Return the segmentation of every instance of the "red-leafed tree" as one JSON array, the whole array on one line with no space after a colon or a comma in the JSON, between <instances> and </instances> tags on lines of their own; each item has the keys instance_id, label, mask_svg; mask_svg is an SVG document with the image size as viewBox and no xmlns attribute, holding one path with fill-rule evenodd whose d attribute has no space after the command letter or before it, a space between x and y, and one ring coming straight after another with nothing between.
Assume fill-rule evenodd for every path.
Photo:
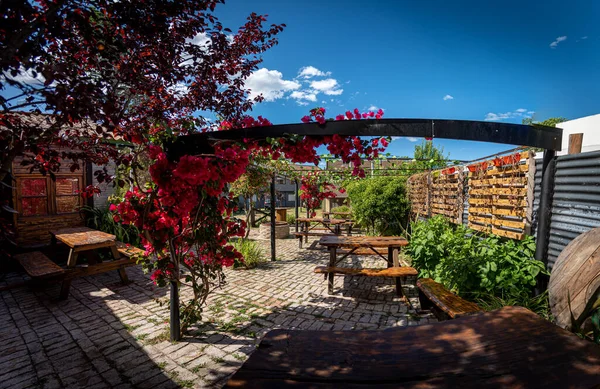
<instances>
[{"instance_id":1,"label":"red-leafed tree","mask_svg":"<svg viewBox=\"0 0 600 389\"><path fill-rule=\"evenodd\" d=\"M199 319L208 294L224 277L223 267L232 265L241 255L229 244L231 238L244 235L245 223L232 216L237 202L228 185L240 177L254 158L286 158L294 162L319 162L315 147L326 144L330 153L355 166L355 174L361 175L361 159L375 157L384 147L370 141L348 136L300 137L227 141L212 145L211 154L184 155L175 160L167 158L163 146L179 135L200 131L271 125L265 118L250 118L244 114L262 97L251 98L243 83L261 61L260 54L277 43L276 37L284 25L264 26L265 16L251 14L235 34L221 26L214 13L218 0L135 0L126 2L107 0L50 0L14 1L1 1L0 56L2 71L0 124L1 180L7 174L12 160L19 155L27 156L32 168L51 175L65 158L70 158L75 169L84 160L104 164L113 159L124 169L132 169L133 182L123 201L113 208L116 220L139 227L146 252L145 265L158 285L170 283L173 296L178 296L177 286L182 283L191 286L192 296L180 307L176 298L172 307L172 339L179 339L179 313L183 319L182 330ZM152 183L138 182L136 171L144 167L137 161L140 155L153 161L149 169ZM383 112L362 113L356 111L337 116L337 120L379 119ZM316 108L301 120L327 126L324 109ZM129 142L132 147L121 153L107 141L115 138ZM212 128L204 112L226 119L216 128ZM98 181L112 180L105 171L94 173ZM66 151L56 151L55 145L65 146Z\"/></svg>"},{"instance_id":2,"label":"red-leafed tree","mask_svg":"<svg viewBox=\"0 0 600 389\"><path fill-rule=\"evenodd\" d=\"M261 61L260 54L277 43L276 37L284 25L265 26L265 16L251 14L235 34L223 27L213 12L221 0L180 0L128 1L92 0L86 1L64 0L8 0L0 3L2 22L0 29L0 62L2 69L0 105L0 181L6 175L15 156L26 154L33 168L45 173L54 171L60 160L69 157L75 161L86 159L102 164L110 157L128 165L132 156L118 154L111 146L99 141L116 137L136 143L143 143L156 136L176 135L209 125L205 117L196 113L211 111L235 124L260 96L251 101L243 87L244 81ZM64 145L74 151L59 153L48 148L52 144ZM51 114L45 118L23 112Z\"/></svg>"}]
</instances>

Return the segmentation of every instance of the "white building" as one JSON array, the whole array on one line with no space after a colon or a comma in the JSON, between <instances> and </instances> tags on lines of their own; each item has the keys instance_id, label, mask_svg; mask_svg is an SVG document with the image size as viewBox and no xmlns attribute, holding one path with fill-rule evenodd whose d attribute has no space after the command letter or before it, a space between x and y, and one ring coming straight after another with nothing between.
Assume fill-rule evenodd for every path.
<instances>
[{"instance_id":1,"label":"white building","mask_svg":"<svg viewBox=\"0 0 600 389\"><path fill-rule=\"evenodd\" d=\"M559 155L564 155L568 153L569 135L577 133L583 133L582 148L582 152L586 152L600 150L600 114L597 114L572 120L557 124L558 127L563 129L562 150L556 154Z\"/></svg>"}]
</instances>

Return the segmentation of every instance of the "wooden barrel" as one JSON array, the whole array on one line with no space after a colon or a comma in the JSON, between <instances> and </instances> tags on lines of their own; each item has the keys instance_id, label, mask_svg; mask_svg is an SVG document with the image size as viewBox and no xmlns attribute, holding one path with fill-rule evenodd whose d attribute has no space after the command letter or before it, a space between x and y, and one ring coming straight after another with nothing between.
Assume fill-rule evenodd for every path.
<instances>
[{"instance_id":1,"label":"wooden barrel","mask_svg":"<svg viewBox=\"0 0 600 389\"><path fill-rule=\"evenodd\" d=\"M590 301L598 299L600 291L600 227L591 230L577 237L562 251L557 260L551 273L548 289L551 309L556 320L556 324L567 329L571 329L571 311L574 318L578 319L582 314L586 314L586 304L589 310Z\"/></svg>"}]
</instances>

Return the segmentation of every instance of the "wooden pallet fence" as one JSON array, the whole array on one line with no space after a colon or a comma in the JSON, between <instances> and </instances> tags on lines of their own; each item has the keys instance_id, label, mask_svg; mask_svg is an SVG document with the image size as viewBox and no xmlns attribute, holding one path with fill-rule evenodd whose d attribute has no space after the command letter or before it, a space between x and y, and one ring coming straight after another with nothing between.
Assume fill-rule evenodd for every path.
<instances>
[{"instance_id":1,"label":"wooden pallet fence","mask_svg":"<svg viewBox=\"0 0 600 389\"><path fill-rule=\"evenodd\" d=\"M413 215L418 215L425 216L429 215L429 179L430 181L429 172L413 175L408 179L408 194L411 205L411 211Z\"/></svg>"},{"instance_id":2,"label":"wooden pallet fence","mask_svg":"<svg viewBox=\"0 0 600 389\"><path fill-rule=\"evenodd\" d=\"M444 215L453 223L458 224L462 223L464 203L464 178L463 167L452 167L432 172L430 202L431 200L431 212L432 216L437 215Z\"/></svg>"},{"instance_id":3,"label":"wooden pallet fence","mask_svg":"<svg viewBox=\"0 0 600 389\"><path fill-rule=\"evenodd\" d=\"M469 213L468 226L474 230L520 240L530 233L532 216L535 169L534 151L527 151L469 166L468 176Z\"/></svg>"}]
</instances>

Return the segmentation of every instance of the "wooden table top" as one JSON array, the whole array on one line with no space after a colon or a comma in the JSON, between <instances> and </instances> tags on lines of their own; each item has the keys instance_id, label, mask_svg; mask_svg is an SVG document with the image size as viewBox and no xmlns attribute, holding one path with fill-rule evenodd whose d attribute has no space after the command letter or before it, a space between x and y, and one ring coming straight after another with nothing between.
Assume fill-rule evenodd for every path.
<instances>
[{"instance_id":1,"label":"wooden table top","mask_svg":"<svg viewBox=\"0 0 600 389\"><path fill-rule=\"evenodd\" d=\"M328 247L332 246L349 248L358 247L400 247L407 246L408 242L404 237L396 236L377 237L357 236L324 236L319 239L319 244Z\"/></svg>"},{"instance_id":2,"label":"wooden table top","mask_svg":"<svg viewBox=\"0 0 600 389\"><path fill-rule=\"evenodd\" d=\"M519 307L505 307L499 310L432 324L373 331L322 331L274 330L267 333L256 350L226 384L225 388L296 388L300 387L331 388L335 387L354 388L380 387L391 388L588 388L600 386L600 347L552 324L527 309Z\"/></svg>"},{"instance_id":3,"label":"wooden table top","mask_svg":"<svg viewBox=\"0 0 600 389\"><path fill-rule=\"evenodd\" d=\"M86 227L76 227L74 228L67 228L56 230L50 232L56 239L64 243L71 248L76 249L87 248L91 249L96 248L107 247L115 244L117 236Z\"/></svg>"},{"instance_id":4,"label":"wooden table top","mask_svg":"<svg viewBox=\"0 0 600 389\"><path fill-rule=\"evenodd\" d=\"M348 222L347 220L343 219L336 219L316 218L309 218L301 217L296 219L299 222L312 222L328 224L334 225L337 224L343 224Z\"/></svg>"}]
</instances>

